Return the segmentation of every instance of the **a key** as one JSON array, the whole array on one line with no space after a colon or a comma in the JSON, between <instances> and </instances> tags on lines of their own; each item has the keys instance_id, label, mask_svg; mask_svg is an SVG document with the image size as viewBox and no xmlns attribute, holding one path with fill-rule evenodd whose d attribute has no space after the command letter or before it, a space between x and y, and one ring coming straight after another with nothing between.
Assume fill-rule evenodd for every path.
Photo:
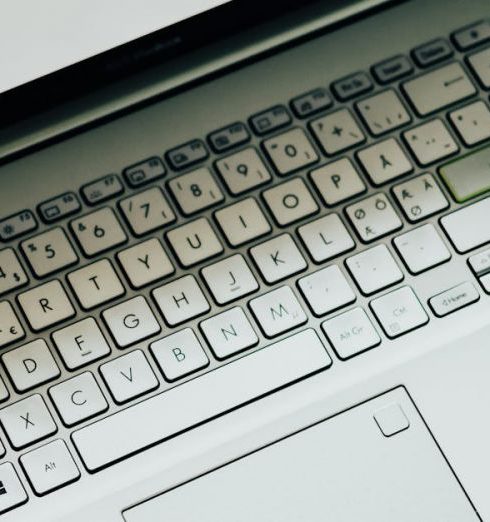
<instances>
[{"instance_id":1,"label":"a key","mask_svg":"<svg viewBox=\"0 0 490 522\"><path fill-rule=\"evenodd\" d=\"M455 43L460 50L467 50L484 43L490 41L490 24L488 21L484 20L463 28L453 33L452 38Z\"/></svg>"},{"instance_id":2,"label":"a key","mask_svg":"<svg viewBox=\"0 0 490 522\"><path fill-rule=\"evenodd\" d=\"M378 193L347 207L346 212L361 240L367 243L399 229L402 227L402 222L388 199L384 193Z\"/></svg>"},{"instance_id":3,"label":"a key","mask_svg":"<svg viewBox=\"0 0 490 522\"><path fill-rule=\"evenodd\" d=\"M54 280L22 293L18 297L19 303L32 329L37 332L59 323L75 315L75 311L63 287L59 281Z\"/></svg>"},{"instance_id":4,"label":"a key","mask_svg":"<svg viewBox=\"0 0 490 522\"><path fill-rule=\"evenodd\" d=\"M353 240L342 221L337 214L329 214L298 228L298 233L313 260L317 263L323 262L353 249L356 246Z\"/></svg>"},{"instance_id":5,"label":"a key","mask_svg":"<svg viewBox=\"0 0 490 522\"><path fill-rule=\"evenodd\" d=\"M447 41L443 39L435 39L418 47L412 51L412 55L416 63L421 67L428 67L449 58L453 55L453 51Z\"/></svg>"},{"instance_id":6,"label":"a key","mask_svg":"<svg viewBox=\"0 0 490 522\"><path fill-rule=\"evenodd\" d=\"M78 258L65 233L62 228L55 228L27 240L21 243L22 250L31 268L37 277L42 277L46 276L73 265L78 262Z\"/></svg>"},{"instance_id":7,"label":"a key","mask_svg":"<svg viewBox=\"0 0 490 522\"><path fill-rule=\"evenodd\" d=\"M298 280L298 285L306 301L316 316L321 316L339 309L355 301L356 297L345 277L337 265L331 265Z\"/></svg>"},{"instance_id":8,"label":"a key","mask_svg":"<svg viewBox=\"0 0 490 522\"><path fill-rule=\"evenodd\" d=\"M175 326L209 311L210 306L194 276L187 275L155 289L152 294L166 322L171 326Z\"/></svg>"},{"instance_id":9,"label":"a key","mask_svg":"<svg viewBox=\"0 0 490 522\"><path fill-rule=\"evenodd\" d=\"M371 90L373 86L372 82L366 74L362 72L358 72L334 82L332 85L332 90L337 98L344 101L360 95Z\"/></svg>"},{"instance_id":10,"label":"a key","mask_svg":"<svg viewBox=\"0 0 490 522\"><path fill-rule=\"evenodd\" d=\"M202 275L213 296L218 304L223 305L250 294L257 290L259 286L254 276L242 255L236 254L202 269Z\"/></svg>"},{"instance_id":11,"label":"a key","mask_svg":"<svg viewBox=\"0 0 490 522\"><path fill-rule=\"evenodd\" d=\"M467 146L472 146L482 142L490 138L490 111L487 105L482 101L478 101L454 111L449 114L449 117L458 134Z\"/></svg>"},{"instance_id":12,"label":"a key","mask_svg":"<svg viewBox=\"0 0 490 522\"><path fill-rule=\"evenodd\" d=\"M329 155L333 155L344 150L348 149L365 141L365 137L360 127L348 109L342 109L315 120L310 123L310 128L325 154Z\"/></svg>"},{"instance_id":13,"label":"a key","mask_svg":"<svg viewBox=\"0 0 490 522\"><path fill-rule=\"evenodd\" d=\"M366 191L366 185L352 163L348 158L343 158L318 168L311 171L311 179L326 205L333 206L348 199L363 193Z\"/></svg>"},{"instance_id":14,"label":"a key","mask_svg":"<svg viewBox=\"0 0 490 522\"><path fill-rule=\"evenodd\" d=\"M80 473L64 441L58 439L25 454L20 457L20 462L36 494L40 495L44 495L69 484L74 482L80 478Z\"/></svg>"},{"instance_id":15,"label":"a key","mask_svg":"<svg viewBox=\"0 0 490 522\"><path fill-rule=\"evenodd\" d=\"M128 353L100 366L100 372L113 398L118 404L122 404L126 402L149 392L157 388L159 384L157 379L142 350L134 350Z\"/></svg>"},{"instance_id":16,"label":"a key","mask_svg":"<svg viewBox=\"0 0 490 522\"><path fill-rule=\"evenodd\" d=\"M124 294L125 290L110 261L106 259L103 259L68 274L67 279L73 290L80 304L85 310L89 310L95 307L105 303Z\"/></svg>"},{"instance_id":17,"label":"a key","mask_svg":"<svg viewBox=\"0 0 490 522\"><path fill-rule=\"evenodd\" d=\"M209 154L205 145L201 140L196 139L169 150L165 155L166 159L173 169L180 170L205 160L209 155Z\"/></svg>"},{"instance_id":18,"label":"a key","mask_svg":"<svg viewBox=\"0 0 490 522\"><path fill-rule=\"evenodd\" d=\"M202 167L175 178L167 183L180 208L185 215L190 215L215 205L222 201L224 197L222 192L209 169L205 167Z\"/></svg>"},{"instance_id":19,"label":"a key","mask_svg":"<svg viewBox=\"0 0 490 522\"><path fill-rule=\"evenodd\" d=\"M293 99L290 104L294 113L300 118L305 118L328 108L333 104L326 88L318 88L301 95Z\"/></svg>"},{"instance_id":20,"label":"a key","mask_svg":"<svg viewBox=\"0 0 490 522\"><path fill-rule=\"evenodd\" d=\"M283 234L250 249L250 254L266 282L272 284L304 270L307 268L307 263L292 238L289 234Z\"/></svg>"},{"instance_id":21,"label":"a key","mask_svg":"<svg viewBox=\"0 0 490 522\"><path fill-rule=\"evenodd\" d=\"M0 295L23 286L28 282L28 278L14 250L10 248L7 248L0 251Z\"/></svg>"},{"instance_id":22,"label":"a key","mask_svg":"<svg viewBox=\"0 0 490 522\"><path fill-rule=\"evenodd\" d=\"M140 193L119 201L119 205L122 212L132 231L135 235L140 236L170 224L174 222L176 218L174 213L159 187L152 187Z\"/></svg>"},{"instance_id":23,"label":"a key","mask_svg":"<svg viewBox=\"0 0 490 522\"><path fill-rule=\"evenodd\" d=\"M263 142L263 147L272 163L280 175L286 175L310 165L319 160L318 156L310 141L303 130L299 128L295 128L284 133L269 139Z\"/></svg>"},{"instance_id":24,"label":"a key","mask_svg":"<svg viewBox=\"0 0 490 522\"><path fill-rule=\"evenodd\" d=\"M150 345L150 349L158 364L166 380L172 382L206 367L209 365L209 360L194 332L189 327L182 330L155 342Z\"/></svg>"},{"instance_id":25,"label":"a key","mask_svg":"<svg viewBox=\"0 0 490 522\"><path fill-rule=\"evenodd\" d=\"M129 281L133 288L141 288L147 285L170 275L175 271L173 265L158 239L153 238L133 246L118 253L117 257Z\"/></svg>"},{"instance_id":26,"label":"a key","mask_svg":"<svg viewBox=\"0 0 490 522\"><path fill-rule=\"evenodd\" d=\"M11 305L8 301L0 302L0 348L2 348L25 337L25 332L18 318Z\"/></svg>"},{"instance_id":27,"label":"a key","mask_svg":"<svg viewBox=\"0 0 490 522\"><path fill-rule=\"evenodd\" d=\"M3 408L0 412L0 421L5 431L10 442L15 449L21 449L29 445L53 434L57 431L57 428L43 398L38 393L28 397Z\"/></svg>"},{"instance_id":28,"label":"a key","mask_svg":"<svg viewBox=\"0 0 490 522\"><path fill-rule=\"evenodd\" d=\"M353 278L364 295L369 295L399 282L403 280L403 274L386 245L381 244L357 254L347 259L346 264Z\"/></svg>"},{"instance_id":29,"label":"a key","mask_svg":"<svg viewBox=\"0 0 490 522\"><path fill-rule=\"evenodd\" d=\"M230 245L234 247L240 246L248 242L261 237L267 234L271 231L271 227L259 205L255 199L251 198L247 198L215 212L215 217L218 224Z\"/></svg>"},{"instance_id":30,"label":"a key","mask_svg":"<svg viewBox=\"0 0 490 522\"><path fill-rule=\"evenodd\" d=\"M384 331L388 337L395 338L426 324L429 320L428 316L417 297L411 288L407 287L402 287L372 301L371 300L370 306Z\"/></svg>"},{"instance_id":31,"label":"a key","mask_svg":"<svg viewBox=\"0 0 490 522\"><path fill-rule=\"evenodd\" d=\"M425 173L393 187L393 193L408 220L413 223L437 213L447 208L449 204L445 196L433 176L429 173Z\"/></svg>"},{"instance_id":32,"label":"a key","mask_svg":"<svg viewBox=\"0 0 490 522\"><path fill-rule=\"evenodd\" d=\"M377 81L382 84L386 84L404 77L407 76L413 72L413 67L408 58L402 55L397 55L373 66L372 71Z\"/></svg>"},{"instance_id":33,"label":"a key","mask_svg":"<svg viewBox=\"0 0 490 522\"><path fill-rule=\"evenodd\" d=\"M200 323L200 327L207 341L216 357L221 360L258 344L259 339L243 310L239 307L235 307L205 320Z\"/></svg>"},{"instance_id":34,"label":"a key","mask_svg":"<svg viewBox=\"0 0 490 522\"><path fill-rule=\"evenodd\" d=\"M263 197L277 223L281 226L286 226L299 220L312 215L318 212L319 208L311 193L305 183L301 178L295 178L263 192Z\"/></svg>"},{"instance_id":35,"label":"a key","mask_svg":"<svg viewBox=\"0 0 490 522\"><path fill-rule=\"evenodd\" d=\"M110 348L98 325L93 318L89 317L53 333L52 338L64 362L68 369L73 370L77 369L103 357L110 353Z\"/></svg>"},{"instance_id":36,"label":"a key","mask_svg":"<svg viewBox=\"0 0 490 522\"><path fill-rule=\"evenodd\" d=\"M44 339L38 339L6 353L2 355L2 361L17 391L24 392L29 390L39 385L52 380L56 378L60 375L60 371Z\"/></svg>"},{"instance_id":37,"label":"a key","mask_svg":"<svg viewBox=\"0 0 490 522\"><path fill-rule=\"evenodd\" d=\"M483 50L468 57L468 62L470 65L473 72L479 81L482 86L486 89L490 89L490 48L486 48L488 49Z\"/></svg>"},{"instance_id":38,"label":"a key","mask_svg":"<svg viewBox=\"0 0 490 522\"><path fill-rule=\"evenodd\" d=\"M72 221L70 225L73 232L84 253L88 257L92 257L124 243L127 241L127 237L114 212L111 208L106 207Z\"/></svg>"},{"instance_id":39,"label":"a key","mask_svg":"<svg viewBox=\"0 0 490 522\"><path fill-rule=\"evenodd\" d=\"M33 213L29 210L25 210L8 217L0 221L0 240L9 241L33 231L38 228L38 223Z\"/></svg>"},{"instance_id":40,"label":"a key","mask_svg":"<svg viewBox=\"0 0 490 522\"><path fill-rule=\"evenodd\" d=\"M118 176L114 174L110 174L101 178L82 187L81 190L82 196L89 205L95 205L113 198L123 193L124 188Z\"/></svg>"},{"instance_id":41,"label":"a key","mask_svg":"<svg viewBox=\"0 0 490 522\"><path fill-rule=\"evenodd\" d=\"M252 128L255 133L260 136L267 134L273 131L277 130L290 124L292 119L286 107L281 105L277 105L252 116L249 121Z\"/></svg>"},{"instance_id":42,"label":"a key","mask_svg":"<svg viewBox=\"0 0 490 522\"><path fill-rule=\"evenodd\" d=\"M52 223L60 220L77 213L81 210L81 205L77 195L73 192L68 192L44 202L38 206L38 212L46 223Z\"/></svg>"},{"instance_id":43,"label":"a key","mask_svg":"<svg viewBox=\"0 0 490 522\"><path fill-rule=\"evenodd\" d=\"M72 426L97 415L108 409L108 404L103 395L99 386L90 372L85 372L54 386L49 389L49 394L59 414L65 425Z\"/></svg>"},{"instance_id":44,"label":"a key","mask_svg":"<svg viewBox=\"0 0 490 522\"><path fill-rule=\"evenodd\" d=\"M138 296L112 307L102 312L102 316L115 341L119 347L124 348L141 341L160 332L160 326L147 302L143 296Z\"/></svg>"},{"instance_id":45,"label":"a key","mask_svg":"<svg viewBox=\"0 0 490 522\"><path fill-rule=\"evenodd\" d=\"M250 140L250 134L245 125L241 122L237 122L232 124L211 133L208 137L208 141L215 152L221 153L247 142Z\"/></svg>"},{"instance_id":46,"label":"a key","mask_svg":"<svg viewBox=\"0 0 490 522\"><path fill-rule=\"evenodd\" d=\"M27 502L28 498L27 494L12 463L10 462L5 462L0 465L0 514L6 513L6 512Z\"/></svg>"},{"instance_id":47,"label":"a key","mask_svg":"<svg viewBox=\"0 0 490 522\"><path fill-rule=\"evenodd\" d=\"M139 187L163 177L167 172L162 160L158 157L154 156L130 166L123 170L123 175L127 182L131 187L135 188Z\"/></svg>"},{"instance_id":48,"label":"a key","mask_svg":"<svg viewBox=\"0 0 490 522\"><path fill-rule=\"evenodd\" d=\"M441 264L451 259L451 254L432 224L427 224L402 234L394 239L394 244L404 262L411 273L417 274Z\"/></svg>"},{"instance_id":49,"label":"a key","mask_svg":"<svg viewBox=\"0 0 490 522\"><path fill-rule=\"evenodd\" d=\"M172 248L180 262L185 267L189 267L213 257L219 254L223 251L223 246L206 218L200 218L187 223L168 232L166 236Z\"/></svg>"},{"instance_id":50,"label":"a key","mask_svg":"<svg viewBox=\"0 0 490 522\"><path fill-rule=\"evenodd\" d=\"M473 303L477 302L480 298L479 292L471 282L464 282L434 296L429 299L429 304L435 315L439 317L445 316Z\"/></svg>"}]
</instances>

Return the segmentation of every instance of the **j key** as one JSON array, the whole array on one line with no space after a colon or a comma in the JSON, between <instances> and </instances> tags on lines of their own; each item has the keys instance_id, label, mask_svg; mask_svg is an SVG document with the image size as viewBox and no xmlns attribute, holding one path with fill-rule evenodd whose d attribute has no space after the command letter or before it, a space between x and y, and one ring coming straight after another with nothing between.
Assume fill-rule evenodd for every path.
<instances>
[{"instance_id":1,"label":"j key","mask_svg":"<svg viewBox=\"0 0 490 522\"><path fill-rule=\"evenodd\" d=\"M402 55L398 55L385 61L375 65L372 69L373 74L378 82L382 84L386 84L404 77L412 73L413 71L413 67L408 58Z\"/></svg>"},{"instance_id":2,"label":"j key","mask_svg":"<svg viewBox=\"0 0 490 522\"><path fill-rule=\"evenodd\" d=\"M26 234L34 230L39 226L33 213L29 210L25 210L0 221L0 240L6 241L11 240Z\"/></svg>"},{"instance_id":3,"label":"j key","mask_svg":"<svg viewBox=\"0 0 490 522\"><path fill-rule=\"evenodd\" d=\"M165 156L167 160L173 169L178 170L188 167L204 160L209 156L209 154L204 143L200 140L196 139L175 148L167 152Z\"/></svg>"},{"instance_id":4,"label":"j key","mask_svg":"<svg viewBox=\"0 0 490 522\"><path fill-rule=\"evenodd\" d=\"M360 95L367 92L373 88L372 82L366 74L362 72L359 72L338 80L332 84L332 89L336 97L342 101L344 101Z\"/></svg>"},{"instance_id":5,"label":"j key","mask_svg":"<svg viewBox=\"0 0 490 522\"><path fill-rule=\"evenodd\" d=\"M460 50L467 50L483 43L490 41L490 23L487 21L480 21L457 31L453 33L452 38L455 43Z\"/></svg>"},{"instance_id":6,"label":"j key","mask_svg":"<svg viewBox=\"0 0 490 522\"><path fill-rule=\"evenodd\" d=\"M82 196L89 205L94 205L106 201L123 193L124 188L118 176L114 174L110 174L84 186L81 189Z\"/></svg>"},{"instance_id":7,"label":"j key","mask_svg":"<svg viewBox=\"0 0 490 522\"><path fill-rule=\"evenodd\" d=\"M0 251L0 295L1 295L24 285L28 282L28 278L14 250L10 248L5 249Z\"/></svg>"},{"instance_id":8,"label":"j key","mask_svg":"<svg viewBox=\"0 0 490 522\"><path fill-rule=\"evenodd\" d=\"M6 513L8 511L27 502L28 498L27 494L12 463L8 462L0 463L0 483L2 486L3 491L0 497L0 514Z\"/></svg>"},{"instance_id":9,"label":"j key","mask_svg":"<svg viewBox=\"0 0 490 522\"><path fill-rule=\"evenodd\" d=\"M0 302L0 349L12 343L25 337L25 332L11 305L8 301Z\"/></svg>"},{"instance_id":10,"label":"j key","mask_svg":"<svg viewBox=\"0 0 490 522\"><path fill-rule=\"evenodd\" d=\"M212 133L208 136L208 141L215 152L221 153L244 143L250 140L250 135L245 125L239 121L233 124L218 130Z\"/></svg>"},{"instance_id":11,"label":"j key","mask_svg":"<svg viewBox=\"0 0 490 522\"><path fill-rule=\"evenodd\" d=\"M264 135L281 128L291 123L292 119L287 109L281 105L277 105L277 106L270 108L255 115L250 118L250 124L254 132L260 136Z\"/></svg>"},{"instance_id":12,"label":"j key","mask_svg":"<svg viewBox=\"0 0 490 522\"><path fill-rule=\"evenodd\" d=\"M488 49L483 50L468 57L468 62L470 65L473 72L479 81L480 84L486 89L490 89L490 49L486 48Z\"/></svg>"},{"instance_id":13,"label":"j key","mask_svg":"<svg viewBox=\"0 0 490 522\"><path fill-rule=\"evenodd\" d=\"M477 101L467 106L452 112L449 115L451 122L462 139L467 146L472 146L482 142L490 138L490 111L487 105L482 101Z\"/></svg>"},{"instance_id":14,"label":"j key","mask_svg":"<svg viewBox=\"0 0 490 522\"><path fill-rule=\"evenodd\" d=\"M166 169L161 159L155 156L124 169L123 175L130 186L136 188L161 178L166 174Z\"/></svg>"},{"instance_id":15,"label":"j key","mask_svg":"<svg viewBox=\"0 0 490 522\"><path fill-rule=\"evenodd\" d=\"M413 50L412 55L417 64L422 67L427 67L449 58L453 55L452 49L446 41L442 39L437 39L420 46Z\"/></svg>"},{"instance_id":16,"label":"j key","mask_svg":"<svg viewBox=\"0 0 490 522\"><path fill-rule=\"evenodd\" d=\"M328 108L333 104L326 88L317 88L295 98L291 102L291 106L297 117L304 118Z\"/></svg>"},{"instance_id":17,"label":"j key","mask_svg":"<svg viewBox=\"0 0 490 522\"><path fill-rule=\"evenodd\" d=\"M80 202L76 194L72 192L68 192L42 203L38 207L38 211L42 219L47 223L52 223L77 213L81 208Z\"/></svg>"}]
</instances>

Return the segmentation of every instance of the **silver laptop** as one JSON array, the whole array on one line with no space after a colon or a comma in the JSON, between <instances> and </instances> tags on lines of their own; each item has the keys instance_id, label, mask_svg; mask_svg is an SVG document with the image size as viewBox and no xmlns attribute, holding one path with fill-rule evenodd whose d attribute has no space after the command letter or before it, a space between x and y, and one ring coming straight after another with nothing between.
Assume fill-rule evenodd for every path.
<instances>
[{"instance_id":1,"label":"silver laptop","mask_svg":"<svg viewBox=\"0 0 490 522\"><path fill-rule=\"evenodd\" d=\"M114 31L97 50L90 30L72 49L53 33L46 69L28 68L13 45L0 96L0 519L6 522L410 522L468 522L490 520L490 9L487 1L429 0L397 1L367 0L252 2L166 2L155 19L149 1L133 19L122 7L115 24L91 7L94 27L104 20ZM66 61L55 64L60 50Z\"/></svg>"}]
</instances>

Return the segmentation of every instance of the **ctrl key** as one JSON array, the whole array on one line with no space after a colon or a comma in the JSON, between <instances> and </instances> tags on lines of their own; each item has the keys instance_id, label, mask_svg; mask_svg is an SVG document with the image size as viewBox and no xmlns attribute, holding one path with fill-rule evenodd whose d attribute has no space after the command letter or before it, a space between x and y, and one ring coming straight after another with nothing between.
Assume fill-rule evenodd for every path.
<instances>
[{"instance_id":1,"label":"ctrl key","mask_svg":"<svg viewBox=\"0 0 490 522\"><path fill-rule=\"evenodd\" d=\"M27 494L11 462L7 462L0 465L0 515L27 502L28 498Z\"/></svg>"}]
</instances>

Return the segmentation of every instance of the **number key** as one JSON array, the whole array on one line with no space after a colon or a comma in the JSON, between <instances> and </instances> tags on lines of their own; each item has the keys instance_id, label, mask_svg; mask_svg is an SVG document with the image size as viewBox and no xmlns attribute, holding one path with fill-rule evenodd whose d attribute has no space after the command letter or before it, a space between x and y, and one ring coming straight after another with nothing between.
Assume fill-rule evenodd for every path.
<instances>
[{"instance_id":1,"label":"number key","mask_svg":"<svg viewBox=\"0 0 490 522\"><path fill-rule=\"evenodd\" d=\"M13 249L7 248L0 251L0 295L19 287L27 283L28 279Z\"/></svg>"}]
</instances>

